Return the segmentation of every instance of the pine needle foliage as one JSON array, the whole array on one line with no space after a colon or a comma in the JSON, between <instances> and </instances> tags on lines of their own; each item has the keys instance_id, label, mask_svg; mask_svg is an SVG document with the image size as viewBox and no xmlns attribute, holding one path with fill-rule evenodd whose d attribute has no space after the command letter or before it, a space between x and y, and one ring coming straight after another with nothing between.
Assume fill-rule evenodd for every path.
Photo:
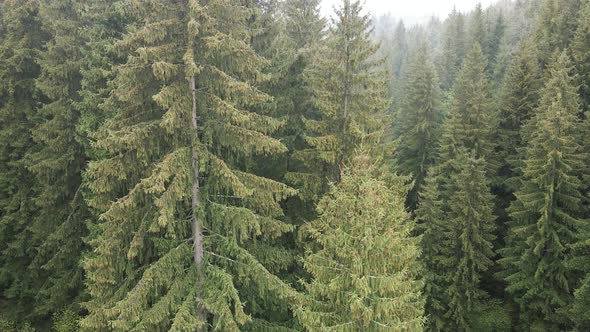
<instances>
[{"instance_id":1,"label":"pine needle foliage","mask_svg":"<svg viewBox=\"0 0 590 332\"><path fill-rule=\"evenodd\" d=\"M100 224L96 224L91 241L93 252L84 261L91 300L84 304L90 313L80 323L85 330L188 330L237 331L253 320L253 299L280 298L295 301L294 291L270 272L252 248L292 230L281 220L282 212L279 202L296 192L285 185L250 172L249 157L285 153L285 145L269 136L283 124L268 115L271 98L257 87L267 78L262 72L267 62L255 53L247 41L253 36L246 26L259 9L249 1L153 1L129 1L125 10L133 15L133 22L116 45L118 51L130 54L126 63L120 65L112 83L114 90L104 106L114 114L96 134L95 148L104 151L104 157L91 163L88 173L92 207L100 211Z\"/></svg>"},{"instance_id":2,"label":"pine needle foliage","mask_svg":"<svg viewBox=\"0 0 590 332\"><path fill-rule=\"evenodd\" d=\"M27 155L27 167L35 177L38 183L33 200L37 209L37 215L30 223L31 236L29 245L36 247L29 269L37 281L35 313L40 316L51 314L73 303L78 303L83 289L82 272L79 261L85 249L83 238L86 234L85 223L89 213L81 191L82 179L82 171L86 163L86 158L82 146L78 143L76 129L79 117L79 113L75 106L79 98L81 53L79 45L83 44L80 34L81 26L78 7L80 2L72 0L42 1L40 7L40 18L43 28L49 39L45 49L39 55L40 75L36 82L36 86L43 95L42 104L35 117L35 126L32 130L32 137L35 145Z\"/></svg>"},{"instance_id":3,"label":"pine needle foliage","mask_svg":"<svg viewBox=\"0 0 590 332\"><path fill-rule=\"evenodd\" d=\"M0 2L2 36L0 46L0 113L0 281L1 297L7 301L8 306L7 314L16 320L23 320L32 313L31 307L36 295L36 277L28 271L31 259L35 254L35 248L28 243L32 233L29 222L35 217L37 208L32 199L35 194L37 182L27 166L27 154L34 145L30 133L35 124L36 111L40 98L35 82L41 72L38 63L39 52L43 49L47 36L42 30L39 14L40 1L35 0L9 0Z\"/></svg>"},{"instance_id":4,"label":"pine needle foliage","mask_svg":"<svg viewBox=\"0 0 590 332\"><path fill-rule=\"evenodd\" d=\"M520 321L522 325L551 330L566 328L566 320L560 309L571 303L571 286L570 271L566 268L565 260L570 254L569 246L576 242L575 235L582 222L582 184L579 177L584 166L581 145L581 120L577 117L580 109L574 78L571 74L572 65L566 53L562 52L555 54L548 69L549 73L548 80L541 92L541 99L535 116L530 122L532 128L526 151L523 172L523 185L515 194L516 198L509 210L511 221L507 247L501 251L504 257L501 262L506 272L507 289L520 306Z\"/></svg>"},{"instance_id":5,"label":"pine needle foliage","mask_svg":"<svg viewBox=\"0 0 590 332\"><path fill-rule=\"evenodd\" d=\"M502 163L498 173L502 183L498 185L508 192L513 192L519 187L518 180L520 173L520 163L523 156L523 149L527 141L524 135L523 127L534 115L539 102L539 93L542 85L541 76L541 69L537 59L534 47L530 42L524 41L508 69L501 91L498 119L497 139L498 143L497 150L497 157Z\"/></svg>"},{"instance_id":6,"label":"pine needle foliage","mask_svg":"<svg viewBox=\"0 0 590 332\"><path fill-rule=\"evenodd\" d=\"M404 208L404 179L399 176L388 185L383 179L383 167L371 160L370 154L360 151L343 171L341 182L322 198L318 206L319 218L309 224L309 233L318 244L319 250L308 253L304 260L304 266L312 276L311 282L306 285L308 301L296 310L296 315L306 329L313 331L423 331L423 314L422 281L418 279L419 269L417 258L419 254L419 239L412 235L414 223Z\"/></svg>"},{"instance_id":7,"label":"pine needle foliage","mask_svg":"<svg viewBox=\"0 0 590 332\"><path fill-rule=\"evenodd\" d=\"M482 298L485 298L486 294L480 287L481 276L493 263L492 259L494 255L492 242L495 238L494 231L494 197L490 192L490 184L486 177L486 163L484 159L476 159L472 157L466 157L463 162L461 171L452 178L454 190L450 198L447 219L448 224L444 241L446 241L443 262L446 271L449 271L447 292L449 310L446 315L450 320L452 324L446 328L456 331L468 331L477 329L469 323L468 317Z\"/></svg>"},{"instance_id":8,"label":"pine needle foliage","mask_svg":"<svg viewBox=\"0 0 590 332\"><path fill-rule=\"evenodd\" d=\"M472 46L467 54L461 70L458 76L454 89L450 112L444 123L438 156L439 160L436 171L447 176L457 173L460 167L459 163L462 150L477 159L485 158L489 175L494 175L497 166L493 159L495 144L492 139L492 134L495 128L493 106L489 90L489 84L485 74L486 62L480 45L476 42Z\"/></svg>"},{"instance_id":9,"label":"pine needle foliage","mask_svg":"<svg viewBox=\"0 0 590 332\"><path fill-rule=\"evenodd\" d=\"M467 318L483 294L479 286L479 279L489 266L493 253L489 242L493 237L494 227L490 225L494 219L491 207L494 198L486 178L494 174L496 167L491 159L494 148L492 133L494 129L494 118L485 70L486 63L479 43L475 42L466 57L456 82L450 111L443 125L436 163L431 169L421 191L416 215L423 238L424 253L422 260L426 269L427 291L427 301L428 329L435 331L458 330L470 330ZM464 232L474 235L458 242ZM469 184L463 182L468 175L471 180ZM482 166L486 175L480 174ZM477 202L465 202L466 198ZM456 269L462 263L463 270ZM469 283L462 285L463 281L468 279Z\"/></svg>"},{"instance_id":10,"label":"pine needle foliage","mask_svg":"<svg viewBox=\"0 0 590 332\"><path fill-rule=\"evenodd\" d=\"M429 169L434 163L436 159L436 152L443 119L442 106L440 102L440 92L439 83L435 68L430 55L431 51L424 40L411 53L407 69L409 73L405 79L405 83L402 89L400 105L394 124L394 130L397 142L394 157L394 169L402 175L407 176L411 175L414 180L414 186L408 194L407 204L411 209L415 208L417 201L417 190L421 187Z\"/></svg>"},{"instance_id":11,"label":"pine needle foliage","mask_svg":"<svg viewBox=\"0 0 590 332\"><path fill-rule=\"evenodd\" d=\"M389 106L387 94L386 72L379 69L383 61L374 57L379 47L371 39L372 28L369 16L362 13L361 1L343 0L337 9L333 24L326 38L315 52L315 56L304 73L307 86L312 91L311 100L316 112L304 119L306 148L296 151L292 156L306 166L304 170L287 174L287 178L291 183L295 183L314 202L327 190L329 181L338 181L344 160L352 155L355 145L363 140L370 140L372 136L379 136L384 127L384 112Z\"/></svg>"},{"instance_id":12,"label":"pine needle foliage","mask_svg":"<svg viewBox=\"0 0 590 332\"><path fill-rule=\"evenodd\" d=\"M580 94L582 106L584 111L590 111L590 1L582 1L581 9L578 20L578 25L571 45L571 49L580 85Z\"/></svg>"}]
</instances>

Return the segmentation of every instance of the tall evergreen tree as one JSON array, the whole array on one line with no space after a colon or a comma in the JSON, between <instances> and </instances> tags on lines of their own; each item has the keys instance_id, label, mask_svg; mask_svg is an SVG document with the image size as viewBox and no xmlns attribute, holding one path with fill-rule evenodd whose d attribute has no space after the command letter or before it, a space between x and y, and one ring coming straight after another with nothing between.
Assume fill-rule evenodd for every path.
<instances>
[{"instance_id":1,"label":"tall evergreen tree","mask_svg":"<svg viewBox=\"0 0 590 332\"><path fill-rule=\"evenodd\" d=\"M454 224L451 220L458 220L455 201L465 185L458 181L467 161L466 155L477 161L479 173L479 163L483 163L487 177L494 174L495 163L491 161L494 148L491 135L494 123L485 70L485 62L479 43L475 42L467 56L456 82L450 112L443 125L440 143L437 153L437 162L431 169L425 182L416 214L424 237L422 242L425 252L423 259L426 269L427 280L431 283L427 288L427 306L429 318L429 329L436 331L451 329L467 329L466 317L477 300L471 296L467 302L458 301L456 296L462 291L452 284L457 265L457 258L462 256L456 250L455 237L465 228L465 224ZM485 178L477 180L481 190L479 199L481 219L485 221L478 230L487 242L491 236L488 224L492 213L486 210L491 202L482 202L491 197L488 191L484 191L487 185ZM479 277L488 265L490 253L485 246L477 245L470 254L481 258L476 273L470 275ZM472 294L479 293L472 283L470 290ZM446 290L451 288L457 291L451 294Z\"/></svg>"},{"instance_id":2,"label":"tall evergreen tree","mask_svg":"<svg viewBox=\"0 0 590 332\"><path fill-rule=\"evenodd\" d=\"M575 243L575 234L582 220L581 209L582 195L580 191L582 185L579 177L583 166L580 141L581 135L581 123L578 117L579 105L575 82L571 73L571 64L565 51L555 55L549 69L548 80L541 92L541 100L535 116L530 122L532 128L528 141L523 172L523 183L521 189L515 193L516 199L509 209L511 221L507 247L501 251L504 257L501 261L508 276L504 279L509 283L507 289L520 306L520 321L522 325L532 329L559 330L567 327L567 321L560 310L571 302L572 281L570 271L566 268L565 261L569 254L569 245Z\"/></svg>"},{"instance_id":3,"label":"tall evergreen tree","mask_svg":"<svg viewBox=\"0 0 590 332\"><path fill-rule=\"evenodd\" d=\"M499 106L497 138L498 143L497 158L503 162L498 174L502 179L502 185L507 193L515 191L519 186L516 177L520 175L520 161L523 156L522 150L527 142L522 129L526 122L533 117L538 104L540 88L542 83L540 67L536 55L534 45L525 40L511 63L505 77L499 99Z\"/></svg>"},{"instance_id":4,"label":"tall evergreen tree","mask_svg":"<svg viewBox=\"0 0 590 332\"><path fill-rule=\"evenodd\" d=\"M393 108L396 112L399 106L398 101L401 96L401 89L405 80L404 75L408 52L408 43L407 30L402 20L400 20L397 25L394 31L391 40L391 45L382 45L382 47L387 46L391 48L387 54L390 65L389 67L391 79L391 94L393 97Z\"/></svg>"},{"instance_id":5,"label":"tall evergreen tree","mask_svg":"<svg viewBox=\"0 0 590 332\"><path fill-rule=\"evenodd\" d=\"M306 169L288 174L288 179L304 191L315 201L327 190L328 181L338 181L343 161L351 155L355 145L368 135L383 130L384 112L389 105L386 95L386 72L379 70L382 60L373 57L379 47L371 41L371 22L368 15L363 15L360 1L343 0L336 12L334 24L325 40L316 52L311 64L307 68L305 73L306 83L312 94L311 101L317 112L304 119L306 148L296 151L292 157L304 164Z\"/></svg>"},{"instance_id":6,"label":"tall evergreen tree","mask_svg":"<svg viewBox=\"0 0 590 332\"><path fill-rule=\"evenodd\" d=\"M46 50L40 53L38 61L42 73L36 82L40 92L44 94L43 105L38 111L32 134L35 145L27 156L28 168L35 176L38 183L34 200L37 210L37 216L29 222L31 233L28 244L35 247L30 268L36 280L36 314L45 315L62 309L66 306L77 303L83 287L82 272L79 263L84 247L83 238L86 234L85 220L87 216L87 208L81 191L81 172L86 162L84 151L77 140L76 131L79 115L75 105L79 98L78 91L80 84L80 47L83 43L80 37L81 23L78 13L79 2L71 0L43 1L40 7L40 17L44 30L49 37Z\"/></svg>"},{"instance_id":7,"label":"tall evergreen tree","mask_svg":"<svg viewBox=\"0 0 590 332\"><path fill-rule=\"evenodd\" d=\"M422 187L419 193L419 201L415 212L417 223L416 230L422 235L420 246L422 253L420 260L424 269L424 276L425 286L424 291L426 300L425 305L425 313L428 319L426 326L428 331L443 331L447 323L446 314L448 310L448 303L446 295L446 290L448 285L444 255L442 242L443 243L448 225L445 218L443 202L436 177L432 175L432 169L426 178Z\"/></svg>"},{"instance_id":8,"label":"tall evergreen tree","mask_svg":"<svg viewBox=\"0 0 590 332\"><path fill-rule=\"evenodd\" d=\"M493 159L495 144L492 139L492 135L495 125L492 103L489 90L489 83L485 75L486 61L479 43L475 42L467 54L460 73L454 86L450 112L443 126L443 131L439 151L438 173L445 176L458 172L460 167L459 156L463 148L477 159L484 158L487 164L488 175L493 175L496 168L496 163Z\"/></svg>"},{"instance_id":9,"label":"tall evergreen tree","mask_svg":"<svg viewBox=\"0 0 590 332\"><path fill-rule=\"evenodd\" d=\"M453 10L446 21L442 39L441 51L437 63L439 71L439 76L444 90L448 91L452 89L456 76L460 69L462 64L466 49L465 22L464 15L453 8Z\"/></svg>"},{"instance_id":10,"label":"tall evergreen tree","mask_svg":"<svg viewBox=\"0 0 590 332\"><path fill-rule=\"evenodd\" d=\"M590 1L583 1L578 20L578 26L571 45L572 54L576 65L576 72L579 77L581 101L584 111L590 111Z\"/></svg>"},{"instance_id":11,"label":"tall evergreen tree","mask_svg":"<svg viewBox=\"0 0 590 332\"><path fill-rule=\"evenodd\" d=\"M101 213L101 222L93 231L91 243L94 251L84 261L91 300L86 304L89 314L80 323L85 330L194 330L235 331L273 324L265 321L259 310L264 301L280 306L279 298L295 301L293 290L269 271L281 268L280 261L272 260L282 252L261 251L267 240L279 237L292 228L280 220L282 213L279 202L295 192L289 187L251 172L253 156L286 152L285 146L269 135L282 124L267 115L270 98L256 87L267 77L261 72L267 62L254 53L249 43L253 33L246 28L258 8L250 1L184 1L174 2L156 0L148 2L129 2L126 9L137 21L116 45L120 51L130 54L126 63L119 66L112 93L105 106L115 114L98 132L95 147L103 150L101 158L91 164L88 173L92 195L90 204Z\"/></svg>"},{"instance_id":12,"label":"tall evergreen tree","mask_svg":"<svg viewBox=\"0 0 590 332\"><path fill-rule=\"evenodd\" d=\"M486 163L484 159L476 159L471 156L463 159L461 172L453 176L452 180L455 190L450 197L447 217L448 229L444 239L445 243L443 264L448 274L448 287L447 291L449 312L447 314L451 324L446 329L456 331L464 331L477 330L470 323L468 318L477 304L486 295L479 285L482 274L493 264L493 255L492 242L494 238L494 217L493 213L494 197L490 192L490 187L486 177Z\"/></svg>"},{"instance_id":13,"label":"tall evergreen tree","mask_svg":"<svg viewBox=\"0 0 590 332\"><path fill-rule=\"evenodd\" d=\"M421 294L422 282L417 279L419 272L417 260L419 253L418 238L412 236L413 223L404 207L404 178L397 177L388 185L384 180L383 167L374 162L369 154L362 152L351 160L351 165L344 169L341 182L322 198L318 206L319 218L308 225L308 231L320 248L305 257L304 264L312 276L312 282L306 286L310 300L296 311L297 317L308 330L368 331L389 330L422 331L424 302Z\"/></svg>"},{"instance_id":14,"label":"tall evergreen tree","mask_svg":"<svg viewBox=\"0 0 590 332\"><path fill-rule=\"evenodd\" d=\"M476 42L480 44L485 55L487 38L486 24L482 7L481 3L478 3L474 10L471 14L470 19L468 30L469 35L468 40L468 45L472 44Z\"/></svg>"},{"instance_id":15,"label":"tall evergreen tree","mask_svg":"<svg viewBox=\"0 0 590 332\"><path fill-rule=\"evenodd\" d=\"M498 175L493 184L498 198L498 232L499 242L503 243L507 230L507 223L508 217L506 211L514 197L513 193L520 188L522 171L521 169L525 155L525 148L528 141L526 137L524 128L527 121L533 117L539 102L539 93L542 85L541 76L541 69L537 59L534 45L528 41L524 41L508 68L499 94L498 107L498 127L494 135L497 145L495 155L499 163Z\"/></svg>"},{"instance_id":16,"label":"tall evergreen tree","mask_svg":"<svg viewBox=\"0 0 590 332\"><path fill-rule=\"evenodd\" d=\"M323 30L326 23L320 14L319 0L289 0L284 3L285 29L284 36L277 37L287 39L289 61L284 72L270 90L279 104L277 108L278 116L286 117L286 125L279 130L277 134L289 149L289 153L280 156L279 166L273 164L283 178L288 173L305 170L305 166L293 160L292 155L298 151L307 148L304 138L305 132L304 118L312 117L316 111L311 102L311 90L306 87L304 72L310 65L313 51L323 35ZM313 211L306 212L305 210L313 210L307 202L310 198L310 193L317 194L316 190L308 189L299 191L299 195L295 198L290 199L288 208L294 208L295 216L290 216L296 224L304 221ZM293 180L294 185L301 184L287 175L286 180ZM278 57L277 62L284 61Z\"/></svg>"},{"instance_id":17,"label":"tall evergreen tree","mask_svg":"<svg viewBox=\"0 0 590 332\"><path fill-rule=\"evenodd\" d=\"M28 243L32 235L29 222L35 217L37 208L32 199L35 194L36 180L27 167L26 155L34 145L30 132L33 127L40 95L35 85L35 80L40 74L38 55L47 40L41 28L41 21L39 15L39 0L8 0L2 2L2 34L0 48L0 113L0 287L1 297L7 301L7 314L21 320L32 314L36 290L34 286L36 282L35 277L28 268L36 249Z\"/></svg>"},{"instance_id":18,"label":"tall evergreen tree","mask_svg":"<svg viewBox=\"0 0 590 332\"><path fill-rule=\"evenodd\" d=\"M488 72L490 78L499 71L501 71L499 60L501 47L502 46L506 31L507 28L503 13L501 11L497 17L491 29L488 33L485 43L485 54L487 55L488 67Z\"/></svg>"},{"instance_id":19,"label":"tall evergreen tree","mask_svg":"<svg viewBox=\"0 0 590 332\"><path fill-rule=\"evenodd\" d=\"M79 101L75 102L80 114L77 129L78 141L83 147L88 159L98 159L103 150L94 148L92 143L95 139L94 135L97 131L113 113L108 107L104 107L112 88L110 84L116 74L117 66L125 62L127 55L123 52L118 52L115 46L115 42L124 32L126 27L130 22L131 17L125 13L124 3L120 0L95 0L80 7L78 15L84 24L80 33L85 45L81 50Z\"/></svg>"},{"instance_id":20,"label":"tall evergreen tree","mask_svg":"<svg viewBox=\"0 0 590 332\"><path fill-rule=\"evenodd\" d=\"M578 19L577 19L580 12L580 0L544 0L541 6L539 17L536 23L537 25L532 37L539 51L538 56L541 64L544 68L548 65L555 50L563 50L570 46L577 27Z\"/></svg>"},{"instance_id":21,"label":"tall evergreen tree","mask_svg":"<svg viewBox=\"0 0 590 332\"><path fill-rule=\"evenodd\" d=\"M423 40L410 55L408 66L408 74L404 81L399 109L396 114L394 125L395 136L398 142L395 154L394 167L400 174L408 176L412 174L414 181L414 186L408 194L407 202L410 209L416 208L417 199L417 191L421 187L430 166L434 164L443 116L441 108L439 83L435 68L431 58L429 45Z\"/></svg>"}]
</instances>

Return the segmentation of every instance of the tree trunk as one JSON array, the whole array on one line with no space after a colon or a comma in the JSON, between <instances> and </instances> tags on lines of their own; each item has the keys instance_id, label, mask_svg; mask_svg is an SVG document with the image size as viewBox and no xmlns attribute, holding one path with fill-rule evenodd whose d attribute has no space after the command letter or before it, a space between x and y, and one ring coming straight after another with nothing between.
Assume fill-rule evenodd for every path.
<instances>
[{"instance_id":1,"label":"tree trunk","mask_svg":"<svg viewBox=\"0 0 590 332\"><path fill-rule=\"evenodd\" d=\"M192 187L192 200L191 204L192 212L192 226L193 248L193 259L197 269L197 297L201 296L200 290L203 284L203 271L202 267L204 254L203 242L200 222L198 214L198 209L200 204L199 163L196 146L193 143L192 152L192 165L194 176ZM192 111L191 115L192 119L192 128L194 132L196 142L198 138L198 123L197 110L196 87L195 77L193 76L189 81L192 98ZM206 326L206 314L204 308L199 305L197 309L197 318ZM197 330L197 332L206 331L206 327L202 327Z\"/></svg>"}]
</instances>

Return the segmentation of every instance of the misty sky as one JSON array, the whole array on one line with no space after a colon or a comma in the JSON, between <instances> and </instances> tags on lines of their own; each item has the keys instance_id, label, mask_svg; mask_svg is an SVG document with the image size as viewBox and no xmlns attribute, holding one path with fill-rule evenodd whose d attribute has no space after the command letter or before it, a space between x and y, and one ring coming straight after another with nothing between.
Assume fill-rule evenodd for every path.
<instances>
[{"instance_id":1,"label":"misty sky","mask_svg":"<svg viewBox=\"0 0 590 332\"><path fill-rule=\"evenodd\" d=\"M449 14L454 6L460 11L467 11L474 8L479 1L484 8L498 0L365 0L365 7L373 13L377 15L385 14L389 11L395 17L402 18L407 21L412 22L420 21L433 15L439 16L442 20ZM322 10L325 15L331 14L334 5L339 3L341 0L322 0Z\"/></svg>"}]
</instances>

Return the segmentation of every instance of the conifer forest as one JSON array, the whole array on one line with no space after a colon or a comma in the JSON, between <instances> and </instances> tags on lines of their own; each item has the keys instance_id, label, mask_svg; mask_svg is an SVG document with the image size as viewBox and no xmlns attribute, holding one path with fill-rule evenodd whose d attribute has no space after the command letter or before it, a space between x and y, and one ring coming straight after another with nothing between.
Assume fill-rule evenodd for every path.
<instances>
[{"instance_id":1,"label":"conifer forest","mask_svg":"<svg viewBox=\"0 0 590 332\"><path fill-rule=\"evenodd\" d=\"M370 13L362 0L338 0L332 15L326 15L319 0L0 0L0 332L149 331L224 332L367 331L522 332L590 331L590 0L503 0L411 25L394 14Z\"/></svg>"}]
</instances>

